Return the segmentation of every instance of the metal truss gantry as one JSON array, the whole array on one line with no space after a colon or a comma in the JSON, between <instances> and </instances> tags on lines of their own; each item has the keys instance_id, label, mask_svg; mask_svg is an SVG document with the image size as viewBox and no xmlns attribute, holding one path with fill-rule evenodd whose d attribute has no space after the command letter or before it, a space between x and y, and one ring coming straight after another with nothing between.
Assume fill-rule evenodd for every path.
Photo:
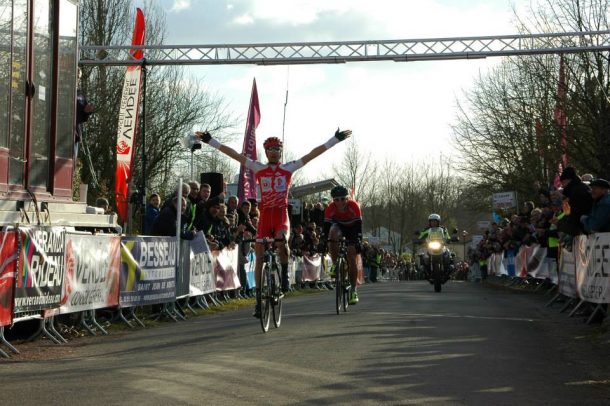
<instances>
[{"instance_id":1,"label":"metal truss gantry","mask_svg":"<svg viewBox=\"0 0 610 406\"><path fill-rule=\"evenodd\" d=\"M139 47L125 46L81 46L80 65L131 65L143 63L132 58L130 52L137 49L145 49L147 65L197 65L242 64L272 65L342 63L364 61L392 61L401 62L431 60L464 59L477 59L495 56L506 56L603 51L610 51L610 30L600 31L478 37L466 37L401 40L331 42L207 45L148 45Z\"/></svg>"}]
</instances>

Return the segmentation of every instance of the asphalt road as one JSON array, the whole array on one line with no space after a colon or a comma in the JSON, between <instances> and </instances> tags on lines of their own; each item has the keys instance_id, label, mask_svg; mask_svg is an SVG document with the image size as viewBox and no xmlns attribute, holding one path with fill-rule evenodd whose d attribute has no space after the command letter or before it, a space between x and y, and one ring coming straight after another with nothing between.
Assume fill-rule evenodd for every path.
<instances>
[{"instance_id":1,"label":"asphalt road","mask_svg":"<svg viewBox=\"0 0 610 406\"><path fill-rule=\"evenodd\" d=\"M229 405L254 404L277 405L292 404L315 405L356 404L486 405L610 405L610 333L600 334L600 329L584 325L581 319L568 319L556 309L543 308L546 297L469 283L450 282L439 295L425 282L384 282L360 287L361 303L338 316L334 313L334 293L330 291L286 299L283 326L264 335L248 309L164 324L159 327L119 333L96 340L75 340L66 356L57 360L0 363L0 405L56 404L131 405Z\"/></svg>"}]
</instances>

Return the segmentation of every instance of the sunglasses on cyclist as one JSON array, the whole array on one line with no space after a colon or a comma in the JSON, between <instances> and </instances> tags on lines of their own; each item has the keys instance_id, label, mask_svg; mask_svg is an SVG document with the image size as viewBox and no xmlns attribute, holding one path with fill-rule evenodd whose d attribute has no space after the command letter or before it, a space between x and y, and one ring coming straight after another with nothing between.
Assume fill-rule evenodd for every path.
<instances>
[{"instance_id":1,"label":"sunglasses on cyclist","mask_svg":"<svg viewBox=\"0 0 610 406\"><path fill-rule=\"evenodd\" d=\"M281 147L270 147L265 150L269 151L281 151Z\"/></svg>"},{"instance_id":2,"label":"sunglasses on cyclist","mask_svg":"<svg viewBox=\"0 0 610 406\"><path fill-rule=\"evenodd\" d=\"M333 198L333 201L337 202L340 201L346 201L347 199L347 197L335 197L337 198Z\"/></svg>"}]
</instances>

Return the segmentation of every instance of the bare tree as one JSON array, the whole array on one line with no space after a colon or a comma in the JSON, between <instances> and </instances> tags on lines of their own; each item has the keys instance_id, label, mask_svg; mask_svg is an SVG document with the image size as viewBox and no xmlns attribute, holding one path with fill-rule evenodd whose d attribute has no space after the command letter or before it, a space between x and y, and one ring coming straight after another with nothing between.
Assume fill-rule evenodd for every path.
<instances>
[{"instance_id":1,"label":"bare tree","mask_svg":"<svg viewBox=\"0 0 610 406\"><path fill-rule=\"evenodd\" d=\"M334 176L341 184L348 188L353 190L355 200L359 202L361 205L366 206L371 195L372 188L376 180L377 172L377 163L372 159L371 152L365 153L361 151L355 138L352 138L348 143L341 161L338 165L333 165Z\"/></svg>"},{"instance_id":2,"label":"bare tree","mask_svg":"<svg viewBox=\"0 0 610 406\"><path fill-rule=\"evenodd\" d=\"M610 101L608 97L610 84L610 67L608 51L563 55L566 81L566 101L558 99L560 57L553 55L520 57L505 60L500 67L479 78L472 90L466 93L464 100L458 101L458 114L454 131L455 142L464 158L459 167L471 176L475 185L490 192L504 189L517 190L522 197L531 198L535 192L531 186L535 181L548 185L556 174L557 164L564 150L562 146L562 129L554 120L554 110L560 102L568 118L566 135L568 162L582 170L601 176L610 176ZM519 31L524 32L544 32L600 30L608 29L609 0L543 0L534 3L530 15L519 17Z\"/></svg>"},{"instance_id":3,"label":"bare tree","mask_svg":"<svg viewBox=\"0 0 610 406\"><path fill-rule=\"evenodd\" d=\"M196 128L211 129L221 139L226 139L229 129L235 124L222 99L205 91L199 81L185 77L184 72L177 67L148 67L146 77L146 127L137 131L141 142L144 129L146 136L147 173L145 181L155 189L165 189L175 178L176 167L190 159L190 153L178 142L184 135ZM88 147L88 154L94 164L90 168L86 166L81 178L90 182L95 176L99 181L99 185L92 187L91 199L103 195L113 198L114 174L116 163L116 135L122 84L125 68L98 66L83 68L82 86L89 99L96 107L95 113L87 123L85 142ZM82 0L81 5L81 43L95 45L125 45L131 42L135 9L129 0ZM162 44L164 40L165 22L163 11L156 2L148 1L146 5L146 44ZM136 140L136 152L131 181L140 186L142 174L141 167L142 143ZM151 51L146 55L150 58L155 52Z\"/></svg>"}]
</instances>

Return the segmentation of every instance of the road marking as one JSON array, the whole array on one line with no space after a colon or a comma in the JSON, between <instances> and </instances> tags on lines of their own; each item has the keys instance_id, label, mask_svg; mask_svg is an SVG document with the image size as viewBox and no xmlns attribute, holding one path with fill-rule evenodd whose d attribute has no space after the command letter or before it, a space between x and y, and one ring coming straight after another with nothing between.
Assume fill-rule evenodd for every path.
<instances>
[{"instance_id":1,"label":"road marking","mask_svg":"<svg viewBox=\"0 0 610 406\"><path fill-rule=\"evenodd\" d=\"M376 315L399 315L411 317L428 317L457 318L480 319L487 320L510 321L533 322L541 320L539 320L528 318L504 317L479 316L469 315L447 314L439 314L411 313L384 312L360 312Z\"/></svg>"}]
</instances>

